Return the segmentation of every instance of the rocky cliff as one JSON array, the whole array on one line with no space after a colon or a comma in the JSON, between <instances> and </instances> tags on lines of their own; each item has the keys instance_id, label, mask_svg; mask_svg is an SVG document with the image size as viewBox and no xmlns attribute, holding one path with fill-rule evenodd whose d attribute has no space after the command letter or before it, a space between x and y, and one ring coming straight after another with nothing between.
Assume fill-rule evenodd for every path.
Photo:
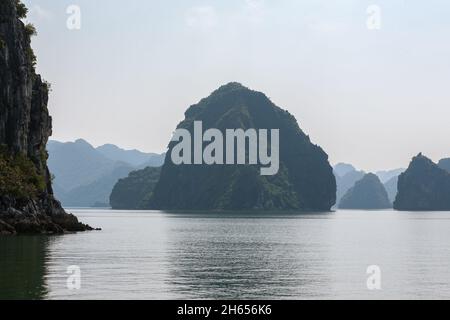
<instances>
[{"instance_id":1,"label":"rocky cliff","mask_svg":"<svg viewBox=\"0 0 450 320\"><path fill-rule=\"evenodd\" d=\"M225 136L226 129L279 129L279 155L280 165L278 173L272 176L261 176L259 165L175 165L171 160L171 153L176 143L170 143L169 148L159 181L154 189L152 197L147 207L155 209L231 210L295 210L328 211L334 205L336 198L336 181L326 153L318 146L311 143L310 138L300 129L296 120L290 113L274 105L263 93L251 90L237 83L229 83L214 91L209 97L190 107L185 114L185 119L177 126L187 130L193 135L195 121L202 121L204 130L216 127Z\"/></svg>"},{"instance_id":2,"label":"rocky cliff","mask_svg":"<svg viewBox=\"0 0 450 320\"><path fill-rule=\"evenodd\" d=\"M446 211L450 210L450 173L441 168L432 161L420 153L418 156L414 157L406 171L399 176L398 185L398 192L394 205L395 210L410 211Z\"/></svg>"},{"instance_id":3,"label":"rocky cliff","mask_svg":"<svg viewBox=\"0 0 450 320\"><path fill-rule=\"evenodd\" d=\"M379 178L375 174L369 173L364 176L361 180L357 181L353 187L349 189L342 199L339 205L339 209L360 209L371 210L392 208L392 206L385 189Z\"/></svg>"},{"instance_id":4,"label":"rocky cliff","mask_svg":"<svg viewBox=\"0 0 450 320\"><path fill-rule=\"evenodd\" d=\"M31 47L30 38L35 32L34 27L30 25L26 25L19 19L24 17L27 11L24 5L17 0L1 0L0 5L0 230L0 234L23 233L60 233L66 231L79 231L89 229L89 227L78 222L76 217L65 212L54 198L51 183L51 178L46 164L47 158L46 145L48 138L51 134L51 120L47 108L49 87L34 70L36 58Z\"/></svg>"}]
</instances>

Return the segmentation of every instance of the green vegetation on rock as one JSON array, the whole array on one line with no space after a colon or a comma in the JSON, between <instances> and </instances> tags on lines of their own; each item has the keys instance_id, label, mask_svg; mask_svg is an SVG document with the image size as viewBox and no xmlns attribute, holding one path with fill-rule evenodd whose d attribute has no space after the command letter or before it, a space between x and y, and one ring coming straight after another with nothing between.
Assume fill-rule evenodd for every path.
<instances>
[{"instance_id":1,"label":"green vegetation on rock","mask_svg":"<svg viewBox=\"0 0 450 320\"><path fill-rule=\"evenodd\" d=\"M28 13L28 9L20 0L16 0L16 7L17 15L19 19L25 19Z\"/></svg>"},{"instance_id":2,"label":"green vegetation on rock","mask_svg":"<svg viewBox=\"0 0 450 320\"><path fill-rule=\"evenodd\" d=\"M29 23L25 25L25 33L28 37L35 36L37 35L37 31L34 25L30 23Z\"/></svg>"},{"instance_id":3,"label":"green vegetation on rock","mask_svg":"<svg viewBox=\"0 0 450 320\"><path fill-rule=\"evenodd\" d=\"M5 146L0 146L0 195L8 195L21 200L32 198L36 198L40 193L45 191L46 187L45 177L39 174L33 162L24 155L22 154L18 154L14 155L9 152Z\"/></svg>"}]
</instances>

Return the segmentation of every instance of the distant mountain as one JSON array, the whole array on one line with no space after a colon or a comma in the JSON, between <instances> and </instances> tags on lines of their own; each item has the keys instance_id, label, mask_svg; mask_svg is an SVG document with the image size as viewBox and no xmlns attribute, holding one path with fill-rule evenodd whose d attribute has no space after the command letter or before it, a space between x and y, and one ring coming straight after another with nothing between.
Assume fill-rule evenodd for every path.
<instances>
[{"instance_id":1,"label":"distant mountain","mask_svg":"<svg viewBox=\"0 0 450 320\"><path fill-rule=\"evenodd\" d=\"M335 174L336 175L342 177L351 172L357 171L353 165L344 163L338 163L333 167L333 171Z\"/></svg>"},{"instance_id":2,"label":"distant mountain","mask_svg":"<svg viewBox=\"0 0 450 320\"><path fill-rule=\"evenodd\" d=\"M113 209L139 209L146 207L146 203L152 195L153 190L160 177L161 169L160 167L148 167L141 170L131 172L128 177L121 179L115 184L110 197L110 204Z\"/></svg>"},{"instance_id":3,"label":"distant mountain","mask_svg":"<svg viewBox=\"0 0 450 320\"><path fill-rule=\"evenodd\" d=\"M366 172L361 171L357 171L352 165L348 164L340 163L335 166L333 170L336 178L337 189L336 196L336 206L338 206L342 198L349 189L355 185L355 183L363 178Z\"/></svg>"},{"instance_id":4,"label":"distant mountain","mask_svg":"<svg viewBox=\"0 0 450 320\"><path fill-rule=\"evenodd\" d=\"M398 184L398 180L399 176L394 176L384 184L384 186L388 194L389 199L392 204L395 200L398 190L397 186Z\"/></svg>"},{"instance_id":5,"label":"distant mountain","mask_svg":"<svg viewBox=\"0 0 450 320\"><path fill-rule=\"evenodd\" d=\"M439 167L449 172L450 172L450 158L445 158L447 159L441 159L438 164Z\"/></svg>"},{"instance_id":6,"label":"distant mountain","mask_svg":"<svg viewBox=\"0 0 450 320\"><path fill-rule=\"evenodd\" d=\"M136 150L125 150L116 146L112 144L106 144L96 148L102 155L111 160L122 162L129 164L135 167L144 166L151 166L155 167L162 166L164 159L165 154L146 153Z\"/></svg>"},{"instance_id":7,"label":"distant mountain","mask_svg":"<svg viewBox=\"0 0 450 320\"><path fill-rule=\"evenodd\" d=\"M112 170L119 165L117 162L107 158L101 154L91 145L85 140L80 139L73 142L62 143L50 141L47 147L49 155L48 163L50 171L55 177L54 182L66 192L82 185L88 185L104 175L109 174Z\"/></svg>"},{"instance_id":8,"label":"distant mountain","mask_svg":"<svg viewBox=\"0 0 450 320\"><path fill-rule=\"evenodd\" d=\"M361 180L357 181L353 187L349 189L342 199L339 205L339 209L361 209L365 210L384 209L390 208L391 204L388 198L388 195L383 185L377 175L370 173L364 176Z\"/></svg>"},{"instance_id":9,"label":"distant mountain","mask_svg":"<svg viewBox=\"0 0 450 320\"><path fill-rule=\"evenodd\" d=\"M204 130L217 127L223 134L227 128L254 129L279 129L280 140L279 151L280 166L277 174L270 176L260 175L261 165L177 165L167 160L162 167L161 176L154 190L148 208L153 209L244 210L294 210L327 211L335 204L336 182L326 153L318 146L313 144L308 136L300 128L295 118L287 111L276 106L263 93L251 90L238 83L229 83L214 91L210 96L191 106L185 113L185 119L177 126L189 131L192 136L195 121L202 121ZM172 141L169 145L169 155L177 144Z\"/></svg>"},{"instance_id":10,"label":"distant mountain","mask_svg":"<svg viewBox=\"0 0 450 320\"><path fill-rule=\"evenodd\" d=\"M403 168L399 168L397 169L384 171L380 171L376 172L376 174L379 178L380 180L383 184L387 182L393 178L398 176L406 170Z\"/></svg>"},{"instance_id":11,"label":"distant mountain","mask_svg":"<svg viewBox=\"0 0 450 320\"><path fill-rule=\"evenodd\" d=\"M404 173L400 175L398 183L398 193L394 205L395 210L410 211L446 211L450 210L450 173L440 167L428 158L421 154L413 158L408 168Z\"/></svg>"},{"instance_id":12,"label":"distant mountain","mask_svg":"<svg viewBox=\"0 0 450 320\"><path fill-rule=\"evenodd\" d=\"M114 168L111 172L100 177L95 181L87 185L80 186L73 189L70 192L62 194L60 200L66 207L109 207L109 197L114 186L118 180L127 176L134 168L128 165L122 165Z\"/></svg>"},{"instance_id":13,"label":"distant mountain","mask_svg":"<svg viewBox=\"0 0 450 320\"><path fill-rule=\"evenodd\" d=\"M50 171L54 177L54 191L57 199L61 201L64 206L69 207L87 207L104 205L109 206L109 197L113 187L117 181L121 178L127 177L130 172L148 165L154 166L161 165L164 160L164 155L159 155L151 153L144 153L136 150L130 151L122 149L113 145L107 145L96 148L83 139L79 139L74 142L70 142L64 143L56 141L49 141L47 148L49 155L48 163Z\"/></svg>"}]
</instances>

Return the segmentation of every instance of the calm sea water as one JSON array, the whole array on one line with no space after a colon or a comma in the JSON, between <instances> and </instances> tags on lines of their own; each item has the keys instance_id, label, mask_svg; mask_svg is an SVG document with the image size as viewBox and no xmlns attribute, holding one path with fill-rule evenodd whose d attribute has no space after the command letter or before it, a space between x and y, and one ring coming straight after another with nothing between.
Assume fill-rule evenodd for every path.
<instances>
[{"instance_id":1,"label":"calm sea water","mask_svg":"<svg viewBox=\"0 0 450 320\"><path fill-rule=\"evenodd\" d=\"M51 237L20 236L0 238L0 298L57 299L304 299L435 299L450 298L450 212L428 213L406 213L390 211L344 211L320 214L254 214L246 213L224 214L144 212L100 210L70 210L84 222L96 227L102 227L103 231L90 232ZM368 290L366 272L369 265L378 265L381 271L381 290ZM74 265L80 268L81 289L72 291L67 288L67 268Z\"/></svg>"}]
</instances>

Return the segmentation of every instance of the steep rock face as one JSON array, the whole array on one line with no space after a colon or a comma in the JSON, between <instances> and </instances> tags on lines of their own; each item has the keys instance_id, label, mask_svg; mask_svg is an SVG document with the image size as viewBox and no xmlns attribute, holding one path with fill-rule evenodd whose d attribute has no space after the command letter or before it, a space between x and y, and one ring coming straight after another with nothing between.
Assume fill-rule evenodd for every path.
<instances>
[{"instance_id":1,"label":"steep rock face","mask_svg":"<svg viewBox=\"0 0 450 320\"><path fill-rule=\"evenodd\" d=\"M398 187L398 193L394 205L394 209L404 211L445 211L450 210L450 173L441 168L432 161L420 153L418 156L414 157L407 170L399 176Z\"/></svg>"},{"instance_id":2,"label":"steep rock face","mask_svg":"<svg viewBox=\"0 0 450 320\"><path fill-rule=\"evenodd\" d=\"M47 153L45 149L48 138L51 134L51 118L47 110L48 94L48 86L34 70L35 57L30 44L30 37L33 31L31 27L24 25L19 18L19 13L22 17L24 8L17 0L1 0L0 5L0 233L59 233L65 230L72 231L85 230L89 227L78 222L75 216L67 214L53 196L50 175L47 166Z\"/></svg>"},{"instance_id":3,"label":"steep rock face","mask_svg":"<svg viewBox=\"0 0 450 320\"><path fill-rule=\"evenodd\" d=\"M365 209L369 210L382 209L386 209L392 207L385 189L379 178L375 174L369 173L364 176L361 180L357 181L353 187L349 189L342 199L339 205L339 209Z\"/></svg>"},{"instance_id":4,"label":"steep rock face","mask_svg":"<svg viewBox=\"0 0 450 320\"><path fill-rule=\"evenodd\" d=\"M193 135L194 121L202 121L204 131L210 128L217 128L224 134L226 129L280 129L280 168L277 174L272 176L261 176L258 165L175 165L171 160L171 152L176 143L170 143L169 148L159 181L147 208L162 209L225 210L257 209L262 210L282 209L327 211L334 205L336 197L336 182L326 153L318 146L311 143L309 137L303 133L292 115L276 106L262 93L251 90L237 83L230 83L221 87L209 96L187 110L184 119L177 127L186 129Z\"/></svg>"}]
</instances>

